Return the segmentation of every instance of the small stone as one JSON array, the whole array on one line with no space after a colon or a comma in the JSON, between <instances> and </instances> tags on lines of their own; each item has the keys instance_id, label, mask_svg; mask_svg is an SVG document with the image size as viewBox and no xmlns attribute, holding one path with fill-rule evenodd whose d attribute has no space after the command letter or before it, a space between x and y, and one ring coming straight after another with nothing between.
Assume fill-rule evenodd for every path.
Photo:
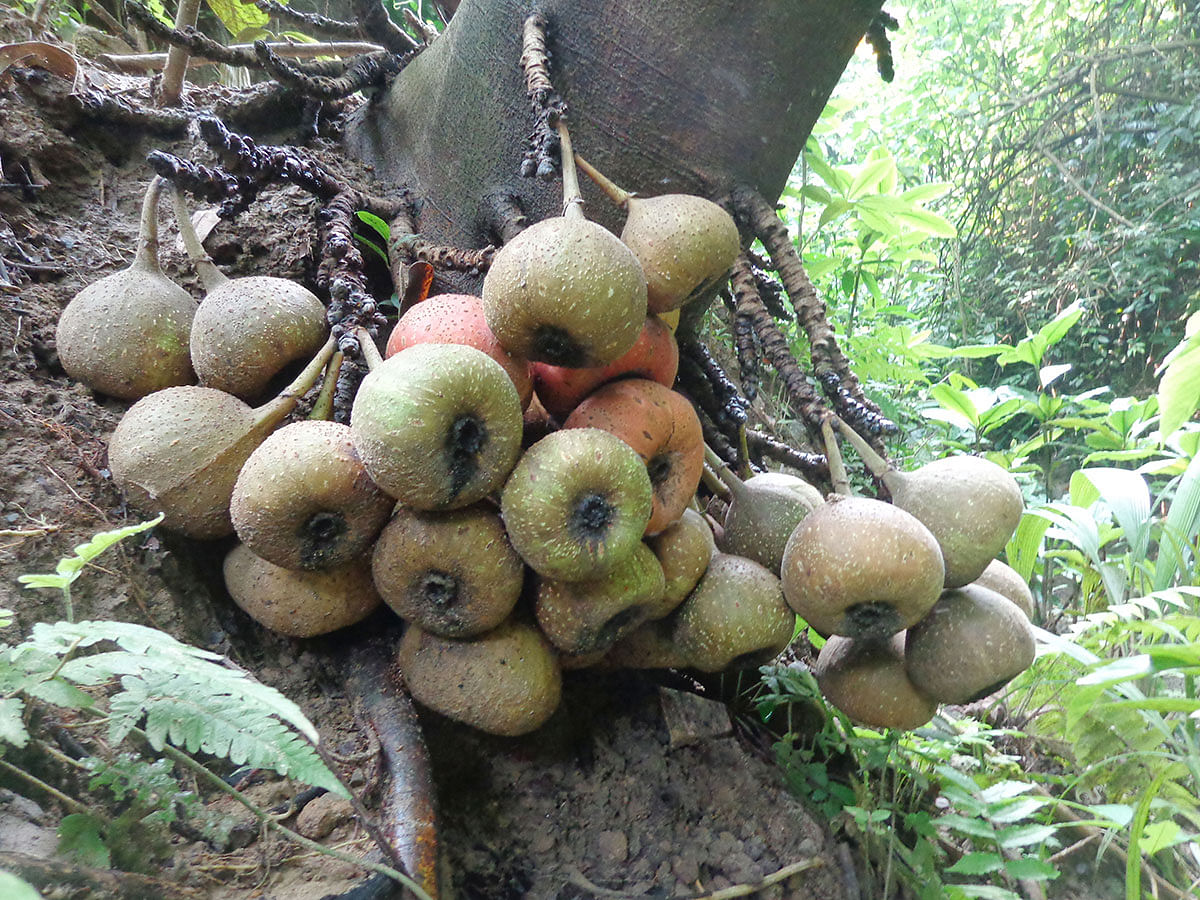
<instances>
[{"instance_id":1,"label":"small stone","mask_svg":"<svg viewBox=\"0 0 1200 900\"><path fill-rule=\"evenodd\" d=\"M753 860L761 860L766 850L766 845L762 838L755 836L747 840L744 846L745 853Z\"/></svg>"},{"instance_id":2,"label":"small stone","mask_svg":"<svg viewBox=\"0 0 1200 900\"><path fill-rule=\"evenodd\" d=\"M681 882L688 885L694 885L699 878L699 861L689 854L676 858L671 865L671 870L676 878Z\"/></svg>"},{"instance_id":3,"label":"small stone","mask_svg":"<svg viewBox=\"0 0 1200 900\"><path fill-rule=\"evenodd\" d=\"M541 855L549 853L555 846L555 836L548 831L542 831L535 835L530 845L531 852Z\"/></svg>"},{"instance_id":4,"label":"small stone","mask_svg":"<svg viewBox=\"0 0 1200 900\"><path fill-rule=\"evenodd\" d=\"M597 837L597 851L600 858L610 863L624 863L628 857L628 840L625 834L619 831L607 830L599 833Z\"/></svg>"},{"instance_id":5,"label":"small stone","mask_svg":"<svg viewBox=\"0 0 1200 900\"><path fill-rule=\"evenodd\" d=\"M296 823L296 830L303 836L313 840L319 840L325 837L340 825L348 821L353 815L353 809L348 801L333 794L325 794L309 802L299 814Z\"/></svg>"}]
</instances>

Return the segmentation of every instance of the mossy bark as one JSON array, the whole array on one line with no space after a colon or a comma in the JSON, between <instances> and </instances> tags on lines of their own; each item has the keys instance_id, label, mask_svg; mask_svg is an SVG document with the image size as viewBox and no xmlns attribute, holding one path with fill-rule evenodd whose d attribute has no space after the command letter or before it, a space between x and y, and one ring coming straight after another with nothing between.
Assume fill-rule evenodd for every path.
<instances>
[{"instance_id":1,"label":"mossy bark","mask_svg":"<svg viewBox=\"0 0 1200 900\"><path fill-rule=\"evenodd\" d=\"M402 72L388 91L363 111L350 130L349 145L388 178L413 186L422 205L418 230L426 239L474 248L489 243L488 215L497 195L516 195L532 221L561 213L559 183L518 177L531 121L520 65L522 22L535 8L548 19L552 77L569 110L568 119L576 149L617 182L639 193L685 192L716 196L738 183L750 185L771 201L778 197L816 119L881 2L871 0L657 0L464 0L441 37ZM612 227L620 216L591 183L584 185L588 215Z\"/></svg>"}]
</instances>

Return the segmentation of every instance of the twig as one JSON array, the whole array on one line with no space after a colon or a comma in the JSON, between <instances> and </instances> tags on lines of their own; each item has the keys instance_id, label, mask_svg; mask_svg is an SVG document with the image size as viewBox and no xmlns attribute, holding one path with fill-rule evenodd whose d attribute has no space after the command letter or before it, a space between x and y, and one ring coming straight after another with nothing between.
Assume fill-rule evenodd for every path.
<instances>
[{"instance_id":1,"label":"twig","mask_svg":"<svg viewBox=\"0 0 1200 900\"><path fill-rule=\"evenodd\" d=\"M386 52L381 45L368 42L331 42L308 44L300 44L289 42L270 42L266 45L278 56L294 59L309 59L328 56L341 57L360 56ZM231 53L228 60L217 59L205 54L191 55L188 61L189 67L222 64L253 68L260 68L259 63L253 55L255 44L233 44L223 47ZM140 53L136 54L101 54L101 60L127 72L139 72L162 65L168 56L164 53ZM330 65L324 65L322 69L329 69Z\"/></svg>"},{"instance_id":2,"label":"twig","mask_svg":"<svg viewBox=\"0 0 1200 900\"><path fill-rule=\"evenodd\" d=\"M188 61L189 51L185 46L175 45L169 50L159 92L159 105L171 107L179 105ZM196 24L201 0L179 0L174 26L176 31L181 31L186 28L193 28Z\"/></svg>"},{"instance_id":3,"label":"twig","mask_svg":"<svg viewBox=\"0 0 1200 900\"><path fill-rule=\"evenodd\" d=\"M566 105L554 89L549 73L549 55L546 39L548 20L540 13L535 13L524 20L521 64L525 76L526 92L530 102L534 122L528 141L529 145L520 167L520 176L551 179L560 169L560 143L556 128L557 121L566 114Z\"/></svg>"},{"instance_id":4,"label":"twig","mask_svg":"<svg viewBox=\"0 0 1200 900\"><path fill-rule=\"evenodd\" d=\"M360 36L363 28L357 23L339 21L314 13L303 12L272 0L254 0L254 4L257 8L282 21L302 26L307 34L323 34L340 37L350 38Z\"/></svg>"},{"instance_id":5,"label":"twig","mask_svg":"<svg viewBox=\"0 0 1200 900\"><path fill-rule=\"evenodd\" d=\"M322 100L340 99L368 87L381 86L400 71L411 57L401 57L389 52L381 51L360 56L353 61L342 75L335 77L308 74L297 66L288 63L265 42L257 41L253 46L257 58L265 70L280 82L299 91L306 96Z\"/></svg>"},{"instance_id":6,"label":"twig","mask_svg":"<svg viewBox=\"0 0 1200 900\"><path fill-rule=\"evenodd\" d=\"M710 892L677 895L669 900L730 900L734 898L748 896L810 869L823 866L825 862L818 856L790 864L768 875L758 882L738 884ZM612 898L632 898L637 896L625 892L607 889L594 884L584 876L576 868L568 873L568 882L601 897Z\"/></svg>"},{"instance_id":7,"label":"twig","mask_svg":"<svg viewBox=\"0 0 1200 900\"><path fill-rule=\"evenodd\" d=\"M1106 204L1089 191L1070 171L1060 159L1056 156L1042 143L1038 143L1037 148L1058 170L1065 180L1087 201L1094 207L1110 216L1114 220L1129 228L1136 227L1134 223Z\"/></svg>"},{"instance_id":8,"label":"twig","mask_svg":"<svg viewBox=\"0 0 1200 900\"><path fill-rule=\"evenodd\" d=\"M75 813L89 813L89 809L85 804L18 767L0 758L0 770L6 771L10 774L23 780L46 793L61 803L68 809Z\"/></svg>"}]
</instances>

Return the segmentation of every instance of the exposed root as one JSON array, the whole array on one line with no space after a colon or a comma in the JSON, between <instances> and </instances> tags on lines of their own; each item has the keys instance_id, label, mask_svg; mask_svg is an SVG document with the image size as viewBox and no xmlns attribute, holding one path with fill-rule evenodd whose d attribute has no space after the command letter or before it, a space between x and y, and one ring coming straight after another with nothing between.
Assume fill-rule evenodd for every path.
<instances>
[{"instance_id":1,"label":"exposed root","mask_svg":"<svg viewBox=\"0 0 1200 900\"><path fill-rule=\"evenodd\" d=\"M504 192L493 194L487 197L484 204L487 228L495 243L502 245L508 243L529 225L529 221L516 195Z\"/></svg>"},{"instance_id":2,"label":"exposed root","mask_svg":"<svg viewBox=\"0 0 1200 900\"><path fill-rule=\"evenodd\" d=\"M362 27L357 23L339 21L314 13L305 13L272 0L253 0L255 6L260 10L283 22L301 26L307 34L341 38L356 38L363 35Z\"/></svg>"},{"instance_id":3,"label":"exposed root","mask_svg":"<svg viewBox=\"0 0 1200 900\"><path fill-rule=\"evenodd\" d=\"M549 53L546 40L547 20L541 13L534 13L525 20L523 30L523 48L520 63L525 74L526 90L532 109L534 123L528 139L529 146L520 167L520 176L552 179L560 170L560 141L556 130L557 120L566 114L566 104L554 89L549 73Z\"/></svg>"},{"instance_id":4,"label":"exposed root","mask_svg":"<svg viewBox=\"0 0 1200 900\"><path fill-rule=\"evenodd\" d=\"M283 59L262 40L254 43L255 55L262 67L278 81L309 97L322 100L337 100L366 88L383 89L415 54L409 54L403 57L385 51L359 56L351 61L343 74L334 77L321 74L309 74L303 67Z\"/></svg>"},{"instance_id":5,"label":"exposed root","mask_svg":"<svg viewBox=\"0 0 1200 900\"><path fill-rule=\"evenodd\" d=\"M173 109L155 109L127 101L100 90L89 88L71 91L69 82L43 69L15 67L7 71L15 81L27 88L41 107L62 113L74 118L81 118L174 139L184 136L191 117L187 112Z\"/></svg>"}]
</instances>

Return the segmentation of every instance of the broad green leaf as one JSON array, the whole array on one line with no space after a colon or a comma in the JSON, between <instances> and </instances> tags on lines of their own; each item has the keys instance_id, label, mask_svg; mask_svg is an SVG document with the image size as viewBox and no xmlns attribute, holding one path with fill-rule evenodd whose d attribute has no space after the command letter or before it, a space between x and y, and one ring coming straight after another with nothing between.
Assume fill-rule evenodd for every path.
<instances>
[{"instance_id":1,"label":"broad green leaf","mask_svg":"<svg viewBox=\"0 0 1200 900\"><path fill-rule=\"evenodd\" d=\"M928 393L945 409L961 416L967 421L970 427L978 426L979 419L979 412L968 393L953 387L945 383L940 383L933 386Z\"/></svg>"},{"instance_id":2,"label":"broad green leaf","mask_svg":"<svg viewBox=\"0 0 1200 900\"><path fill-rule=\"evenodd\" d=\"M372 251L386 266L390 262L386 252L377 244L373 241L359 234L354 234L355 239Z\"/></svg>"},{"instance_id":3,"label":"broad green leaf","mask_svg":"<svg viewBox=\"0 0 1200 900\"><path fill-rule=\"evenodd\" d=\"M1151 511L1151 499L1148 485L1142 476L1129 470L1113 468L1089 468L1078 470L1076 474L1090 483L1113 513L1122 530L1131 553L1136 560L1145 558L1150 539ZM1073 474L1072 485L1076 481Z\"/></svg>"},{"instance_id":4,"label":"broad green leaf","mask_svg":"<svg viewBox=\"0 0 1200 900\"><path fill-rule=\"evenodd\" d=\"M109 868L111 864L111 854L101 835L99 821L90 815L79 813L72 813L63 818L58 828L59 844L58 851L75 859L84 865L96 868Z\"/></svg>"},{"instance_id":5,"label":"broad green leaf","mask_svg":"<svg viewBox=\"0 0 1200 900\"><path fill-rule=\"evenodd\" d=\"M1013 849L1042 843L1056 834L1057 829L1053 826L1038 824L1025 824L1002 829L997 836L999 844L1003 849Z\"/></svg>"},{"instance_id":6,"label":"broad green leaf","mask_svg":"<svg viewBox=\"0 0 1200 900\"><path fill-rule=\"evenodd\" d=\"M28 744L29 734L24 725L23 718L26 703L20 698L16 697L0 698L0 742L11 744L18 748L23 748Z\"/></svg>"},{"instance_id":7,"label":"broad green leaf","mask_svg":"<svg viewBox=\"0 0 1200 900\"><path fill-rule=\"evenodd\" d=\"M1093 671L1077 679L1076 683L1080 685L1096 685L1139 678L1152 673L1154 668L1151 658L1145 654L1138 654L1116 660Z\"/></svg>"},{"instance_id":8,"label":"broad green leaf","mask_svg":"<svg viewBox=\"0 0 1200 900\"><path fill-rule=\"evenodd\" d=\"M1148 824L1144 830L1142 840L1142 850L1145 855L1150 856L1162 850L1189 840L1189 836L1180 827L1176 822L1169 820Z\"/></svg>"},{"instance_id":9,"label":"broad green leaf","mask_svg":"<svg viewBox=\"0 0 1200 900\"><path fill-rule=\"evenodd\" d=\"M851 199L856 199L874 191L887 176L889 172L895 177L895 161L889 157L871 162L865 165L851 183L845 194Z\"/></svg>"},{"instance_id":10,"label":"broad green leaf","mask_svg":"<svg viewBox=\"0 0 1200 900\"><path fill-rule=\"evenodd\" d=\"M25 689L28 694L45 702L70 709L83 709L91 707L94 703L94 699L87 693L59 678L40 681L36 681L27 685Z\"/></svg>"},{"instance_id":11,"label":"broad green leaf","mask_svg":"<svg viewBox=\"0 0 1200 900\"><path fill-rule=\"evenodd\" d=\"M990 840L994 839L996 832L995 827L986 819L979 817L966 816L958 814L947 814L937 818L933 821L938 827L947 828L957 833Z\"/></svg>"},{"instance_id":12,"label":"broad green leaf","mask_svg":"<svg viewBox=\"0 0 1200 900\"><path fill-rule=\"evenodd\" d=\"M1007 800L1021 796L1033 790L1034 786L1031 782L1012 780L1004 780L989 786L980 793L981 799L988 803L994 803L998 801Z\"/></svg>"},{"instance_id":13,"label":"broad green leaf","mask_svg":"<svg viewBox=\"0 0 1200 900\"><path fill-rule=\"evenodd\" d=\"M829 191L819 185L811 184L807 184L801 189L800 193L806 198L823 205L827 205L832 202L832 196Z\"/></svg>"},{"instance_id":14,"label":"broad green leaf","mask_svg":"<svg viewBox=\"0 0 1200 900\"><path fill-rule=\"evenodd\" d=\"M1045 366L1039 369L1039 383L1043 389L1047 387L1057 379L1071 370L1072 364L1067 363Z\"/></svg>"},{"instance_id":15,"label":"broad green leaf","mask_svg":"<svg viewBox=\"0 0 1200 900\"><path fill-rule=\"evenodd\" d=\"M42 900L41 894L30 884L12 873L0 871L0 896L10 900Z\"/></svg>"},{"instance_id":16,"label":"broad green leaf","mask_svg":"<svg viewBox=\"0 0 1200 900\"><path fill-rule=\"evenodd\" d=\"M15 620L13 611L5 608L0 608L0 628L6 628L11 626Z\"/></svg>"},{"instance_id":17,"label":"broad green leaf","mask_svg":"<svg viewBox=\"0 0 1200 900\"><path fill-rule=\"evenodd\" d=\"M967 875L981 875L1001 871L1004 867L1005 861L999 854L995 853L972 852L965 855L954 864L944 869L948 873Z\"/></svg>"},{"instance_id":18,"label":"broad green leaf","mask_svg":"<svg viewBox=\"0 0 1200 900\"><path fill-rule=\"evenodd\" d=\"M953 188L953 184L946 182L939 182L920 185L903 191L900 196L911 203L916 204L938 199L950 192Z\"/></svg>"},{"instance_id":19,"label":"broad green leaf","mask_svg":"<svg viewBox=\"0 0 1200 900\"><path fill-rule=\"evenodd\" d=\"M269 22L270 16L259 9L251 3L240 0L206 0L207 4L212 12L222 23L230 34L236 36L248 29L263 29Z\"/></svg>"},{"instance_id":20,"label":"broad green leaf","mask_svg":"<svg viewBox=\"0 0 1200 900\"><path fill-rule=\"evenodd\" d=\"M896 217L914 229L939 237L948 239L957 236L957 230L953 224L943 217L928 210L916 208L896 213Z\"/></svg>"},{"instance_id":21,"label":"broad green leaf","mask_svg":"<svg viewBox=\"0 0 1200 900\"><path fill-rule=\"evenodd\" d=\"M846 197L852 179L847 171L833 168L819 153L806 153L806 160L809 167L831 188Z\"/></svg>"},{"instance_id":22,"label":"broad green leaf","mask_svg":"<svg viewBox=\"0 0 1200 900\"><path fill-rule=\"evenodd\" d=\"M1193 341L1192 345L1168 364L1159 384L1158 400L1161 413L1160 432L1164 437L1173 434L1193 415L1200 404L1200 341Z\"/></svg>"},{"instance_id":23,"label":"broad green leaf","mask_svg":"<svg viewBox=\"0 0 1200 900\"><path fill-rule=\"evenodd\" d=\"M1200 711L1200 699L1193 699L1181 697L1148 697L1144 698L1108 701L1105 705L1115 708L1133 708L1161 712L1179 712L1194 715ZM1155 671L1152 666L1151 672Z\"/></svg>"},{"instance_id":24,"label":"broad green leaf","mask_svg":"<svg viewBox=\"0 0 1200 900\"><path fill-rule=\"evenodd\" d=\"M1012 348L1007 345L986 345L979 344L975 345L964 345L952 349L951 355L964 358L982 358L994 356Z\"/></svg>"},{"instance_id":25,"label":"broad green leaf","mask_svg":"<svg viewBox=\"0 0 1200 900\"><path fill-rule=\"evenodd\" d=\"M1014 534L1006 546L1005 554L1008 564L1016 570L1026 582L1030 580L1041 550L1044 536L1051 524L1048 520L1027 511L1022 517Z\"/></svg>"},{"instance_id":26,"label":"broad green leaf","mask_svg":"<svg viewBox=\"0 0 1200 900\"><path fill-rule=\"evenodd\" d=\"M56 574L32 574L19 576L17 580L28 588L47 587L62 589L65 585L75 581L86 565L114 545L127 538L151 529L163 520L164 514L160 514L154 519L134 525L97 533L89 541L74 548L74 556L61 558L56 567Z\"/></svg>"},{"instance_id":27,"label":"broad green leaf","mask_svg":"<svg viewBox=\"0 0 1200 900\"><path fill-rule=\"evenodd\" d=\"M1159 553L1154 576L1154 590L1161 590L1170 587L1187 561L1181 556L1182 548L1190 545L1200 526L1200 455L1192 459L1180 480L1163 525L1163 534L1159 544Z\"/></svg>"},{"instance_id":28,"label":"broad green leaf","mask_svg":"<svg viewBox=\"0 0 1200 900\"><path fill-rule=\"evenodd\" d=\"M1053 864L1036 857L1024 857L1022 858L1008 861L1005 867L1006 874L1014 878L1039 881L1052 880L1056 878L1061 874Z\"/></svg>"},{"instance_id":29,"label":"broad green leaf","mask_svg":"<svg viewBox=\"0 0 1200 900\"><path fill-rule=\"evenodd\" d=\"M947 885L946 888L952 888L959 892L962 897L971 898L978 900L1025 900L1020 895L1008 889L992 885Z\"/></svg>"},{"instance_id":30,"label":"broad green leaf","mask_svg":"<svg viewBox=\"0 0 1200 900\"><path fill-rule=\"evenodd\" d=\"M1039 330L1037 334L1044 351L1062 340L1074 325L1081 319L1085 309L1079 303L1073 303L1061 312Z\"/></svg>"},{"instance_id":31,"label":"broad green leaf","mask_svg":"<svg viewBox=\"0 0 1200 900\"><path fill-rule=\"evenodd\" d=\"M850 202L843 199L834 199L822 212L818 221L818 227L823 227L850 209L852 205Z\"/></svg>"},{"instance_id":32,"label":"broad green leaf","mask_svg":"<svg viewBox=\"0 0 1200 900\"><path fill-rule=\"evenodd\" d=\"M380 217L374 214L364 210L359 210L355 214L361 221L369 226L379 234L386 242L390 235L390 227L388 223Z\"/></svg>"}]
</instances>

